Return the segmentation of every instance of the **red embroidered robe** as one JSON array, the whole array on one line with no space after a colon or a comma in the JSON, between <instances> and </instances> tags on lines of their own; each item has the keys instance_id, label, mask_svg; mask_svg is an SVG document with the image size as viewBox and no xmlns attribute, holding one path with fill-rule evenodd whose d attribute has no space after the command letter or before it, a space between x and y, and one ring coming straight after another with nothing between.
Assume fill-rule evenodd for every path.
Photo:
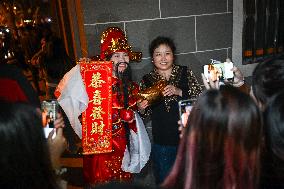
<instances>
[{"instance_id":1,"label":"red embroidered robe","mask_svg":"<svg viewBox=\"0 0 284 189\"><path fill-rule=\"evenodd\" d=\"M104 153L91 155L84 155L83 160L83 167L84 177L86 182L92 184L102 183L115 180L124 181L130 180L132 177L131 173L124 172L121 168L122 161L123 157L126 147L127 142L126 137L126 131L124 125L125 120L132 120L134 117L133 111L137 110L136 100L137 101L135 96L138 92L138 85L133 82L129 82L128 91L128 108L124 108L124 102L123 95L120 95L121 87L121 80L113 77L112 86L112 90L113 94L112 99L112 142L113 147L112 152L108 153ZM137 132L135 120L129 124L129 128L136 132Z\"/></svg>"}]
</instances>

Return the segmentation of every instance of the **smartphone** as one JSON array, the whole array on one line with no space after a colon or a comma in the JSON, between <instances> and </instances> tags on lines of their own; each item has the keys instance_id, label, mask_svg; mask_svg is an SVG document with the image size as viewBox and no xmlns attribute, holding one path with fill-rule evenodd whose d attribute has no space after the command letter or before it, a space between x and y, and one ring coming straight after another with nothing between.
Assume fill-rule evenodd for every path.
<instances>
[{"instance_id":1,"label":"smartphone","mask_svg":"<svg viewBox=\"0 0 284 189\"><path fill-rule=\"evenodd\" d=\"M181 123L183 126L187 126L188 119L191 111L196 100L197 99L188 99L186 100L180 100L178 104L179 106L179 118L180 116Z\"/></svg>"},{"instance_id":2,"label":"smartphone","mask_svg":"<svg viewBox=\"0 0 284 189\"><path fill-rule=\"evenodd\" d=\"M206 78L207 82L209 82L209 77L214 81L218 80L220 81L229 80L233 79L234 75L233 71L232 70L233 66L234 66L232 62L231 61L227 61L222 63L220 62L216 62L213 64L208 64L203 66L203 70L205 78Z\"/></svg>"},{"instance_id":3,"label":"smartphone","mask_svg":"<svg viewBox=\"0 0 284 189\"><path fill-rule=\"evenodd\" d=\"M47 138L49 134L54 128L54 121L56 120L58 111L59 111L59 105L57 101L55 100L44 100L46 101L42 101L41 104L42 116L44 125L44 131L46 138ZM55 131L54 134L52 137L53 138L55 137L56 133Z\"/></svg>"}]
</instances>

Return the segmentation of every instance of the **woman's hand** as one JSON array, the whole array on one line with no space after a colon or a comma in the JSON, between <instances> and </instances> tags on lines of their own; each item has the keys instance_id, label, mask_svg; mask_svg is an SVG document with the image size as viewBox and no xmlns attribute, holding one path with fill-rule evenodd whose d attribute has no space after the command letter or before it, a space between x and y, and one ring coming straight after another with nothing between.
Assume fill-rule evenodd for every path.
<instances>
[{"instance_id":1,"label":"woman's hand","mask_svg":"<svg viewBox=\"0 0 284 189\"><path fill-rule=\"evenodd\" d=\"M54 130L50 132L47 140L49 148L50 154L51 157L50 157L52 164L53 169L59 169L61 165L60 164L60 158L62 154L66 149L67 147L67 143L65 138L63 135L63 128L58 128L56 129L52 129ZM54 132L56 132L56 135L53 139Z\"/></svg>"},{"instance_id":2,"label":"woman's hand","mask_svg":"<svg viewBox=\"0 0 284 189\"><path fill-rule=\"evenodd\" d=\"M234 66L231 71L233 71L234 75L234 79L232 84L230 81L226 80L223 82L226 84L231 84L235 87L239 87L243 85L244 83L244 77L242 73L239 68L238 68ZM219 89L219 82L218 80L214 81L210 78L210 75L208 78L209 82L207 82L207 81L203 73L202 72L202 77L203 83L206 89Z\"/></svg>"},{"instance_id":3,"label":"woman's hand","mask_svg":"<svg viewBox=\"0 0 284 189\"><path fill-rule=\"evenodd\" d=\"M61 113L57 113L57 117L55 121L54 122L54 127L57 128L64 128L65 126L63 117Z\"/></svg>"},{"instance_id":4,"label":"woman's hand","mask_svg":"<svg viewBox=\"0 0 284 189\"><path fill-rule=\"evenodd\" d=\"M167 85L164 89L164 91L162 92L164 96L170 96L175 95L182 96L182 90L172 85Z\"/></svg>"},{"instance_id":5,"label":"woman's hand","mask_svg":"<svg viewBox=\"0 0 284 189\"><path fill-rule=\"evenodd\" d=\"M186 125L183 125L181 120L179 120L178 123L179 137L180 138L182 138L184 134L186 127Z\"/></svg>"},{"instance_id":6,"label":"woman's hand","mask_svg":"<svg viewBox=\"0 0 284 189\"><path fill-rule=\"evenodd\" d=\"M137 101L137 103L138 111L143 114L145 113L145 109L149 106L149 104L148 100L141 100Z\"/></svg>"},{"instance_id":7,"label":"woman's hand","mask_svg":"<svg viewBox=\"0 0 284 189\"><path fill-rule=\"evenodd\" d=\"M244 76L240 70L240 69L234 66L232 69L232 70L234 74L233 86L238 87L242 86L244 83Z\"/></svg>"},{"instance_id":8,"label":"woman's hand","mask_svg":"<svg viewBox=\"0 0 284 189\"><path fill-rule=\"evenodd\" d=\"M140 112L145 110L149 105L149 104L147 100L139 100L138 102L137 100L137 105L138 109Z\"/></svg>"}]
</instances>

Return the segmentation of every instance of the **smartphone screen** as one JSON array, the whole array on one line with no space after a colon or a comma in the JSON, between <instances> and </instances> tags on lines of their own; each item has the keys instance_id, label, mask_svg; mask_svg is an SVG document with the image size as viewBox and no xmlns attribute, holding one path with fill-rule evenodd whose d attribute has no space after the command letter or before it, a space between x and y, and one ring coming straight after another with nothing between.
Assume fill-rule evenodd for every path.
<instances>
[{"instance_id":1,"label":"smartphone screen","mask_svg":"<svg viewBox=\"0 0 284 189\"><path fill-rule=\"evenodd\" d=\"M44 130L45 138L49 138L48 137L51 131L55 129L55 128L51 128L45 127L43 128ZM56 130L55 130L53 136L52 134L52 138L53 140L56 136Z\"/></svg>"},{"instance_id":2,"label":"smartphone screen","mask_svg":"<svg viewBox=\"0 0 284 189\"><path fill-rule=\"evenodd\" d=\"M57 101L55 100L50 100L48 101L42 101L41 106L44 130L46 138L47 138L49 134L54 128L54 122L56 118L57 114L59 110L59 106ZM55 136L56 132L54 132L53 139Z\"/></svg>"},{"instance_id":3,"label":"smartphone screen","mask_svg":"<svg viewBox=\"0 0 284 189\"><path fill-rule=\"evenodd\" d=\"M232 70L234 65L233 64L232 62L225 62L223 63L224 67L224 78L227 79L232 79L234 76L234 74Z\"/></svg>"},{"instance_id":4,"label":"smartphone screen","mask_svg":"<svg viewBox=\"0 0 284 189\"><path fill-rule=\"evenodd\" d=\"M203 66L203 70L205 78L206 78L207 82L209 82L209 80L208 78L210 77L212 81L216 81L217 80L222 81L232 79L234 76L234 74L232 70L233 66L233 63L231 62L223 62L225 63L212 64L208 64Z\"/></svg>"},{"instance_id":5,"label":"smartphone screen","mask_svg":"<svg viewBox=\"0 0 284 189\"><path fill-rule=\"evenodd\" d=\"M197 99L186 99L188 100L183 100L179 101L179 114L181 122L181 123L183 126L187 126L188 119L191 111L196 100Z\"/></svg>"}]
</instances>

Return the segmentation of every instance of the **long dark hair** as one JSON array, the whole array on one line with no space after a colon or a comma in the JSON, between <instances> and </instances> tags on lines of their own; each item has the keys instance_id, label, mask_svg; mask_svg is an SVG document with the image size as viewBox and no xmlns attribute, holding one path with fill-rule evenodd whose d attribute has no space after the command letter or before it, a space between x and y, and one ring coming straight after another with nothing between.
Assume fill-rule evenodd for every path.
<instances>
[{"instance_id":1,"label":"long dark hair","mask_svg":"<svg viewBox=\"0 0 284 189\"><path fill-rule=\"evenodd\" d=\"M262 132L262 121L261 114L256 105L249 96L230 86L224 86L217 90L209 90L203 93L199 98L190 115L187 130L179 146L176 162L171 172L162 185L163 188L204 189L214 188L221 189L240 189L244 188L253 189L257 188L259 180L260 155Z\"/></svg>"},{"instance_id":2,"label":"long dark hair","mask_svg":"<svg viewBox=\"0 0 284 189\"><path fill-rule=\"evenodd\" d=\"M43 132L40 115L34 108L29 105L21 103L11 103L0 101L0 147L1 151L0 162L1 169L0 174L0 188L42 188L51 189L58 188L52 169L49 152L46 139Z\"/></svg>"}]
</instances>

